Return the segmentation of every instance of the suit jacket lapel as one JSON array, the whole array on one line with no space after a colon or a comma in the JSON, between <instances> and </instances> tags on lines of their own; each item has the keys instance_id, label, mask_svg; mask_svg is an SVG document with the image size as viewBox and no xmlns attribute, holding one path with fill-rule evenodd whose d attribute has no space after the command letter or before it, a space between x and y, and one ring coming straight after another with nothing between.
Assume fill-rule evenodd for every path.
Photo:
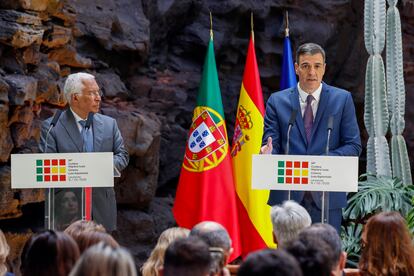
<instances>
[{"instance_id":1,"label":"suit jacket lapel","mask_svg":"<svg viewBox=\"0 0 414 276\"><path fill-rule=\"evenodd\" d=\"M74 145L75 145L79 152L82 152L83 143L81 135L77 126L77 123L70 109L67 109L62 115L61 121L63 126L67 132Z\"/></svg>"},{"instance_id":2,"label":"suit jacket lapel","mask_svg":"<svg viewBox=\"0 0 414 276\"><path fill-rule=\"evenodd\" d=\"M304 140L304 143L307 144L307 142L302 115L301 109L299 101L299 90L298 92L296 85L295 87L290 94L290 98L292 110L297 110L296 121L296 125L298 128L303 140Z\"/></svg>"},{"instance_id":3,"label":"suit jacket lapel","mask_svg":"<svg viewBox=\"0 0 414 276\"><path fill-rule=\"evenodd\" d=\"M104 125L101 119L95 114L94 118L93 119L93 133L94 147L94 151L97 152L98 152L101 146L103 137L103 127Z\"/></svg>"},{"instance_id":4,"label":"suit jacket lapel","mask_svg":"<svg viewBox=\"0 0 414 276\"><path fill-rule=\"evenodd\" d=\"M316 117L312 128L311 139L312 141L312 138L324 113L329 101L329 90L326 85L326 84L323 83L322 85L322 89L320 97L320 101L318 107Z\"/></svg>"}]
</instances>

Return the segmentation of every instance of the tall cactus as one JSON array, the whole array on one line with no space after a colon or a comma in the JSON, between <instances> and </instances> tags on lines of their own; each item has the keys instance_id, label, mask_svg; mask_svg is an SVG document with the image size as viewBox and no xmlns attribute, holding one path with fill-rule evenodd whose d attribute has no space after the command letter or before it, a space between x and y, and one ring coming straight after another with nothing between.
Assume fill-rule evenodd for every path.
<instances>
[{"instance_id":1,"label":"tall cactus","mask_svg":"<svg viewBox=\"0 0 414 276\"><path fill-rule=\"evenodd\" d=\"M405 112L405 89L403 73L402 43L400 17L399 12L396 6L398 0L388 0L389 7L387 11L386 38L386 72L387 82L388 100L390 116L390 127L392 135L391 141L391 145L393 176L402 179L404 184L412 184L411 170L405 141L402 133L405 127L405 122L404 118Z\"/></svg>"},{"instance_id":2,"label":"tall cactus","mask_svg":"<svg viewBox=\"0 0 414 276\"><path fill-rule=\"evenodd\" d=\"M364 34L365 46L370 56L368 60L366 71L365 92L365 103L364 122L369 135L367 147L367 173L378 175L382 175L391 176L391 167L388 143L385 137L388 129L388 122L389 118L387 100L384 65L381 55L385 42L386 0L365 0L364 13Z\"/></svg>"}]
</instances>

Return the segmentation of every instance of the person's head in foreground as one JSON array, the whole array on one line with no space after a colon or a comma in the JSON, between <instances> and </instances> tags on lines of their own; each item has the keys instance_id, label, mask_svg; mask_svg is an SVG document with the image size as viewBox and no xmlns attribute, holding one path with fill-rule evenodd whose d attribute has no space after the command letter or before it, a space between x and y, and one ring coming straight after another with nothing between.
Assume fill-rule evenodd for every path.
<instances>
[{"instance_id":1,"label":"person's head in foreground","mask_svg":"<svg viewBox=\"0 0 414 276\"><path fill-rule=\"evenodd\" d=\"M414 275L414 251L413 242L404 218L397 212L382 212L371 217L366 224L362 236L362 252L359 265L361 275L374 275L378 276L393 275Z\"/></svg>"},{"instance_id":2,"label":"person's head in foreground","mask_svg":"<svg viewBox=\"0 0 414 276\"><path fill-rule=\"evenodd\" d=\"M211 259L208 246L202 239L195 237L176 239L167 249L165 254L164 265L160 270L160 275L169 276L205 276L209 275L210 265Z\"/></svg>"},{"instance_id":3,"label":"person's head in foreground","mask_svg":"<svg viewBox=\"0 0 414 276\"><path fill-rule=\"evenodd\" d=\"M157 243L155 247L152 251L148 260L144 263L142 267L142 272L141 270L143 276L158 276L158 271L163 265L165 252L168 246L176 239L181 238L188 237L190 231L187 229L179 227L173 227L167 229L163 231L158 239Z\"/></svg>"},{"instance_id":4,"label":"person's head in foreground","mask_svg":"<svg viewBox=\"0 0 414 276\"><path fill-rule=\"evenodd\" d=\"M64 276L68 275L79 256L79 250L75 241L68 235L62 232L57 232L53 230L49 230L33 235L25 244L21 257L21 271L23 276L37 276L49 275Z\"/></svg>"},{"instance_id":5,"label":"person's head in foreground","mask_svg":"<svg viewBox=\"0 0 414 276\"><path fill-rule=\"evenodd\" d=\"M137 274L133 258L127 250L121 247L113 248L113 247L102 242L100 242L86 250L78 261L69 275L72 276L136 276Z\"/></svg>"},{"instance_id":6,"label":"person's head in foreground","mask_svg":"<svg viewBox=\"0 0 414 276\"><path fill-rule=\"evenodd\" d=\"M286 246L285 244L294 239L298 235L300 231L307 227L311 225L312 221L310 216L306 209L294 201L289 199L288 201L284 201L282 205L276 205L271 208L271 219L273 227L273 234L274 240L278 247L278 248Z\"/></svg>"},{"instance_id":7,"label":"person's head in foreground","mask_svg":"<svg viewBox=\"0 0 414 276\"><path fill-rule=\"evenodd\" d=\"M334 264L332 258L333 252L331 248L322 238L311 235L300 233L298 237L286 245L285 249L293 256L294 256L300 265L302 272L304 276L331 276L331 270Z\"/></svg>"},{"instance_id":8,"label":"person's head in foreground","mask_svg":"<svg viewBox=\"0 0 414 276\"><path fill-rule=\"evenodd\" d=\"M295 258L289 253L282 249L272 250L274 249L267 249L250 253L241 265L238 271L237 276L302 276L302 273L299 264Z\"/></svg>"},{"instance_id":9,"label":"person's head in foreground","mask_svg":"<svg viewBox=\"0 0 414 276\"><path fill-rule=\"evenodd\" d=\"M230 237L226 229L220 224L216 222L210 221L205 221L196 225L191 229L190 236L195 236L200 238L208 244L211 258L210 273L220 274L224 270L230 256L233 251L232 244Z\"/></svg>"}]
</instances>

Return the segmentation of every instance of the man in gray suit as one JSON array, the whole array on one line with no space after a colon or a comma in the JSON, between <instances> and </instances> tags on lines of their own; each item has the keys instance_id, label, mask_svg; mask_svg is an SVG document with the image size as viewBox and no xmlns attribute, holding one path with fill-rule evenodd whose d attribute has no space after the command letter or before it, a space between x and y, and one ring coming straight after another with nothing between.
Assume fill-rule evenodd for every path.
<instances>
[{"instance_id":1,"label":"man in gray suit","mask_svg":"<svg viewBox=\"0 0 414 276\"><path fill-rule=\"evenodd\" d=\"M114 167L119 171L123 170L128 164L129 156L124 146L124 142L116 122L113 118L98 113L102 95L94 76L86 73L76 73L68 76L64 86L64 94L69 106L61 115L55 126L50 132L47 143L47 153L67 153L84 152L85 148L81 134L86 120L90 112L94 113L90 128L92 132L91 142L87 151L98 152L113 152ZM116 229L116 202L114 189L112 188L94 188L92 194L92 219L98 223L103 224L107 231L111 232ZM40 147L41 151L44 152L45 140L52 118L50 118L43 122L42 129Z\"/></svg>"}]
</instances>

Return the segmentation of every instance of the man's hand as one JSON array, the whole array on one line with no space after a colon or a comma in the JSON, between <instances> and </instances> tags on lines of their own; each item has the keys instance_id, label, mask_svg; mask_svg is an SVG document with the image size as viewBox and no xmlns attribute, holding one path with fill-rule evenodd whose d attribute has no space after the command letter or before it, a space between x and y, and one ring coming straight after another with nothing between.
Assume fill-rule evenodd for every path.
<instances>
[{"instance_id":1,"label":"man's hand","mask_svg":"<svg viewBox=\"0 0 414 276\"><path fill-rule=\"evenodd\" d=\"M272 138L270 137L268 137L267 142L267 144L261 147L260 152L260 154L271 154L273 149L272 140Z\"/></svg>"}]
</instances>

